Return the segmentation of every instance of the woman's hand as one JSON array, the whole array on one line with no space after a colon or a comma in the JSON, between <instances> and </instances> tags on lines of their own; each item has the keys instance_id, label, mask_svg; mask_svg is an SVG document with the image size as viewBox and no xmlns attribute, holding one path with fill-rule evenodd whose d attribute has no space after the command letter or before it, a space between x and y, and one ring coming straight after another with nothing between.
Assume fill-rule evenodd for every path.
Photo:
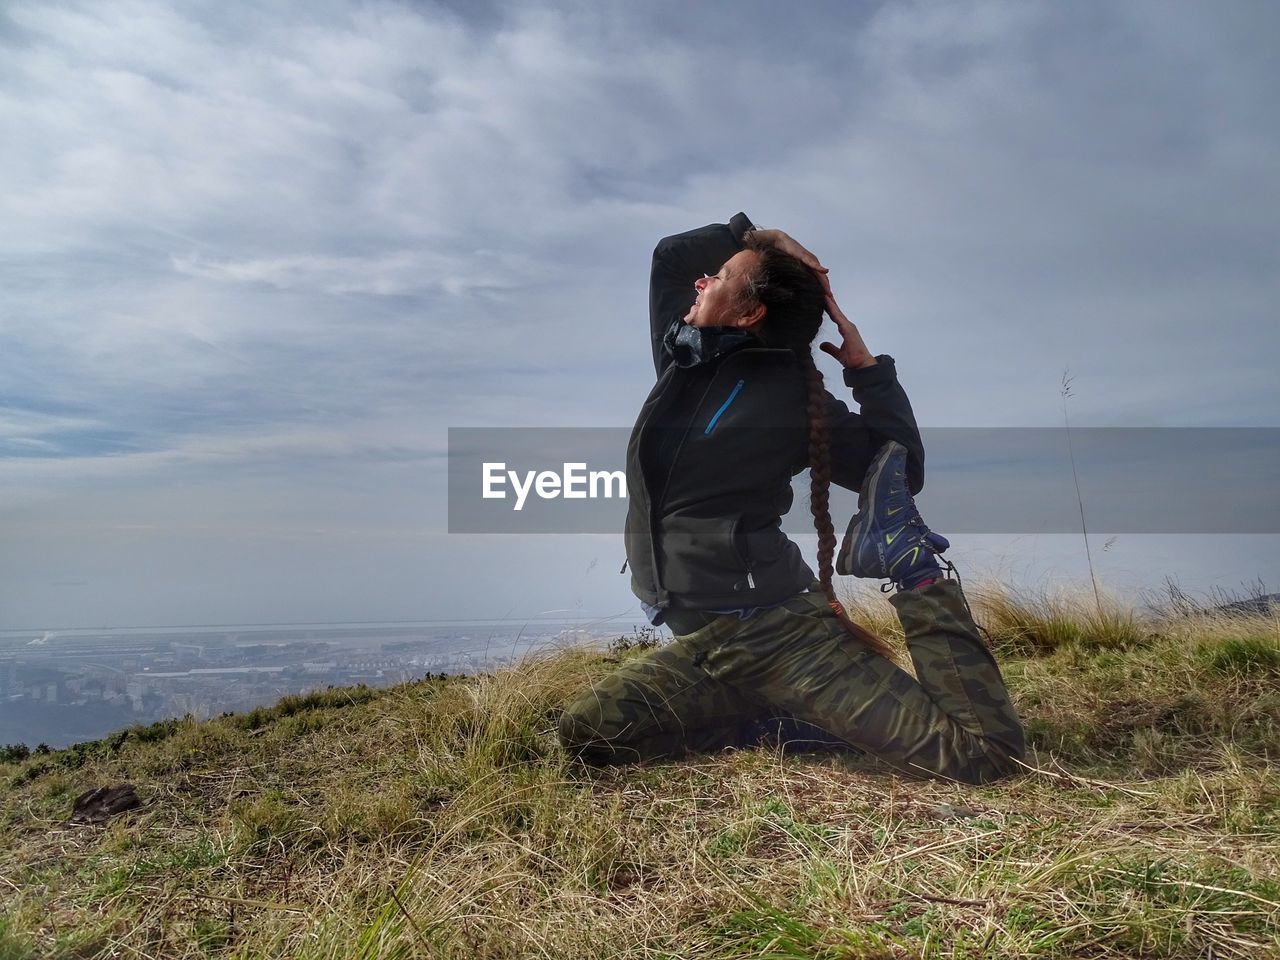
<instances>
[{"instance_id":1,"label":"woman's hand","mask_svg":"<svg viewBox=\"0 0 1280 960\"><path fill-rule=\"evenodd\" d=\"M831 290L828 278L828 269L821 264L817 257L783 231L775 229L756 229L751 232L753 237L800 261L812 270L820 281L825 295L830 298Z\"/></svg>"},{"instance_id":2,"label":"woman's hand","mask_svg":"<svg viewBox=\"0 0 1280 960\"><path fill-rule=\"evenodd\" d=\"M774 229L752 231L753 236L778 250L799 260L812 270L820 281L825 297L826 311L838 327L842 340L840 347L827 341L820 344L821 349L835 358L846 368L859 369L876 365L877 361L864 342L855 324L851 322L836 303L829 282L828 269L821 264L817 257L783 231Z\"/></svg>"},{"instance_id":3,"label":"woman's hand","mask_svg":"<svg viewBox=\"0 0 1280 960\"><path fill-rule=\"evenodd\" d=\"M877 361L867 348L856 326L845 315L836 302L828 287L826 298L826 311L837 325L843 341L839 347L829 342L822 342L819 347L825 352L834 357L846 368L859 369L875 365Z\"/></svg>"}]
</instances>

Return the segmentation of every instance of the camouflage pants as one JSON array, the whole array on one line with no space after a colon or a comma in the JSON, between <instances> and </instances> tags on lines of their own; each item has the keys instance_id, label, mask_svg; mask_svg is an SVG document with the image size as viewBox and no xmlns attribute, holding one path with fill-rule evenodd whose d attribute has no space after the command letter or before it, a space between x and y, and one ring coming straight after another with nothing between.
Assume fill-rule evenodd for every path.
<instances>
[{"instance_id":1,"label":"camouflage pants","mask_svg":"<svg viewBox=\"0 0 1280 960\"><path fill-rule=\"evenodd\" d=\"M1024 752L1023 730L995 662L980 639L957 582L946 580L890 597L903 627L918 680L847 635L818 587L745 620L727 614L608 675L564 711L560 723L560 738L566 749L590 763L602 764L675 757L690 751L704 752L741 742L743 732L765 717L790 716L828 732L844 743L878 757L904 771L970 783L986 782L1013 773Z\"/></svg>"}]
</instances>

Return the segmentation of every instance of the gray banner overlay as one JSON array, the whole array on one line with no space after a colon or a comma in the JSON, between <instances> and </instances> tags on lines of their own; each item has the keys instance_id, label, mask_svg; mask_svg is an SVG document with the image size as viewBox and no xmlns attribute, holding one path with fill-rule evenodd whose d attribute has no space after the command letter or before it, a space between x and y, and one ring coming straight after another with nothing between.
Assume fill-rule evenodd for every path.
<instances>
[{"instance_id":1,"label":"gray banner overlay","mask_svg":"<svg viewBox=\"0 0 1280 960\"><path fill-rule=\"evenodd\" d=\"M1071 463L1072 450L1089 530L1098 533L1199 533L1210 534L1280 533L1280 428L1071 428L1051 428L938 428L922 430L926 453L926 483L916 502L929 525L941 533L1079 533L1080 513ZM627 511L622 482L629 428L449 428L449 532L454 533L619 533ZM790 534L813 533L808 506L808 471L794 477L795 503L782 524ZM857 509L857 493L832 485L830 511L839 534ZM770 444L769 430L760 430L760 444Z\"/></svg>"}]
</instances>

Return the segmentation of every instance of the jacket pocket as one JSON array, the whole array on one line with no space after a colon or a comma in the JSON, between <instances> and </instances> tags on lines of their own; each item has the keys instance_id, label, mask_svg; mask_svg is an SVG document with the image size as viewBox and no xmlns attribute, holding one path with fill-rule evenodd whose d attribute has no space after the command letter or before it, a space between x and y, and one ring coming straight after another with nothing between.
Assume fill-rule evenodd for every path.
<instances>
[{"instance_id":1,"label":"jacket pocket","mask_svg":"<svg viewBox=\"0 0 1280 960\"><path fill-rule=\"evenodd\" d=\"M746 565L751 566L760 563L769 563L778 559L789 541L780 529L780 522L771 523L761 527L750 527L739 518L739 522L735 524L735 543L741 558Z\"/></svg>"},{"instance_id":2,"label":"jacket pocket","mask_svg":"<svg viewBox=\"0 0 1280 960\"><path fill-rule=\"evenodd\" d=\"M794 585L798 563L803 563L795 546L780 529L780 521L767 522L762 527L749 516L740 520L735 538L735 543L741 560L751 576L751 586L760 588L771 594Z\"/></svg>"},{"instance_id":3,"label":"jacket pocket","mask_svg":"<svg viewBox=\"0 0 1280 960\"><path fill-rule=\"evenodd\" d=\"M662 585L671 592L685 594L720 594L743 591L749 588L748 580L750 572L747 560L740 554L735 535L738 518L732 516L713 518L673 517L664 522L660 535L662 572Z\"/></svg>"}]
</instances>

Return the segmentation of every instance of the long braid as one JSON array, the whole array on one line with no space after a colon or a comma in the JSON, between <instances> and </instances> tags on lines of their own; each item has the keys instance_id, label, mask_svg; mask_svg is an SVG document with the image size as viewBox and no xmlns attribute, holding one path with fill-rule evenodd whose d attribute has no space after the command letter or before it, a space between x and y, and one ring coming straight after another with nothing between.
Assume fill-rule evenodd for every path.
<instances>
[{"instance_id":1,"label":"long braid","mask_svg":"<svg viewBox=\"0 0 1280 960\"><path fill-rule=\"evenodd\" d=\"M830 456L823 376L814 363L811 347L822 321L824 294L814 274L802 263L749 235L746 246L758 254L758 260L749 277L744 297L747 301L762 303L767 309L766 317L759 334L768 346L790 348L806 376L811 486L810 506L818 538L819 579L829 605L849 635L883 656L893 660L892 650L885 642L853 622L835 595L832 579L836 539L829 511Z\"/></svg>"},{"instance_id":2,"label":"long braid","mask_svg":"<svg viewBox=\"0 0 1280 960\"><path fill-rule=\"evenodd\" d=\"M885 642L851 620L842 604L836 597L833 584L833 559L836 547L836 538L829 510L830 465L828 434L824 403L824 380L807 348L802 352L796 351L807 377L810 469L810 508L818 535L818 555L819 579L829 605L846 631L854 638L886 658L893 659L892 650Z\"/></svg>"}]
</instances>

